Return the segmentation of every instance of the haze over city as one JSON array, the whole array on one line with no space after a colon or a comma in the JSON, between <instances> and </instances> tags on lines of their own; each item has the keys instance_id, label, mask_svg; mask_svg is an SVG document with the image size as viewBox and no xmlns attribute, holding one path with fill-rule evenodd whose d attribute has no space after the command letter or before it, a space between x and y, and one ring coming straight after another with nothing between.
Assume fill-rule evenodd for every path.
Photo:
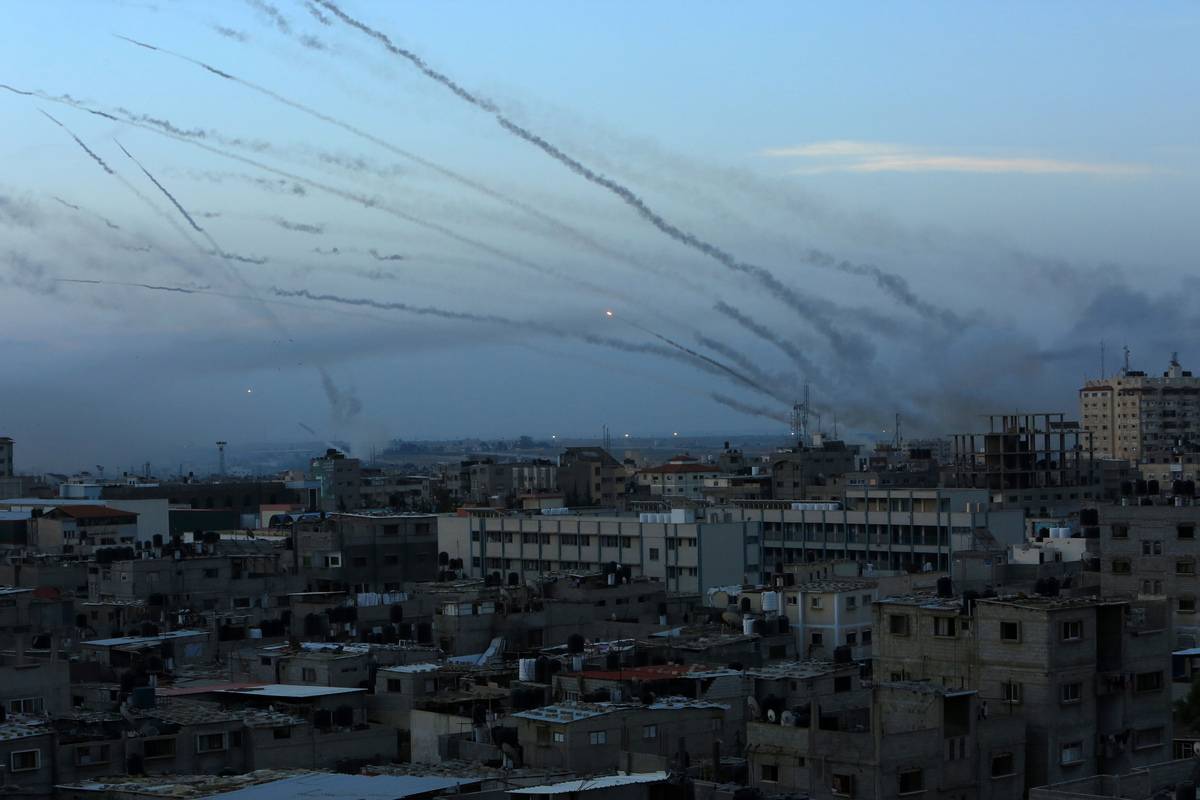
<instances>
[{"instance_id":1,"label":"haze over city","mask_svg":"<svg viewBox=\"0 0 1200 800\"><path fill-rule=\"evenodd\" d=\"M362 453L393 438L598 436L602 425L639 434L788 434L790 409L809 385L813 404L849 432L882 438L899 411L913 436L972 430L985 412L1069 408L1081 381L1122 364L1159 371L1171 353L1196 364L1195 200L1200 159L1194 48L1200 17L1194 4L1115 5L895 6L648 4L283 4L253 3L30 3L6 9L0 97L0 342L6 354L0 420L32 468L70 470L105 460L134 463L217 441L338 439Z\"/></svg>"}]
</instances>

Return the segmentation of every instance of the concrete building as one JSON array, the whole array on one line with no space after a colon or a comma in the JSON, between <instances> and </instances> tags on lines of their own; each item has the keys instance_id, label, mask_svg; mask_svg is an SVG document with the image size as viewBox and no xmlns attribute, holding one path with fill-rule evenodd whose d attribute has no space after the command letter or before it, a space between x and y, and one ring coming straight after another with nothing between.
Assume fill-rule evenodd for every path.
<instances>
[{"instance_id":1,"label":"concrete building","mask_svg":"<svg viewBox=\"0 0 1200 800\"><path fill-rule=\"evenodd\" d=\"M362 506L361 488L362 480L362 469L360 459L350 458L335 449L329 448L324 456L312 459L310 469L313 480L319 484L319 501L321 510L328 512L345 512L359 510Z\"/></svg>"},{"instance_id":2,"label":"concrete building","mask_svg":"<svg viewBox=\"0 0 1200 800\"><path fill-rule=\"evenodd\" d=\"M82 504L58 506L43 514L35 512L30 525L30 547L39 552L51 554L70 554L86 556L105 547L127 546L132 547L137 544L137 514L101 505Z\"/></svg>"},{"instance_id":3,"label":"concrete building","mask_svg":"<svg viewBox=\"0 0 1200 800\"><path fill-rule=\"evenodd\" d=\"M1120 771L1170 758L1171 724L1169 691L1170 645L1165 604L1159 600L1139 603L1116 599L1014 596L976 599L927 595L888 597L876 602L875 674L881 681L928 680L952 690L976 691L992 716L1020 718L1025 726L1025 770L1028 787L1101 772Z\"/></svg>"},{"instance_id":4,"label":"concrete building","mask_svg":"<svg viewBox=\"0 0 1200 800\"><path fill-rule=\"evenodd\" d=\"M1092 434L1077 421L1067 420L1062 413L1027 413L1010 415L989 415L987 431L954 435L955 454L950 473L951 485L961 488L982 488L990 492L992 504L998 508L1019 508L1029 514L1045 516L1077 511L1081 503L1100 496L1101 492L1092 443Z\"/></svg>"},{"instance_id":5,"label":"concrete building","mask_svg":"<svg viewBox=\"0 0 1200 800\"><path fill-rule=\"evenodd\" d=\"M1172 606L1174 643L1176 649L1200 645L1200 621L1196 604L1200 595L1200 506L1130 506L1110 505L1098 507L1094 538L1087 538L1089 566L1096 568L1102 593L1107 596L1166 598Z\"/></svg>"},{"instance_id":6,"label":"concrete building","mask_svg":"<svg viewBox=\"0 0 1200 800\"><path fill-rule=\"evenodd\" d=\"M475 503L492 504L493 499L502 507L511 506L519 495L544 492L558 487L558 466L547 460L496 463L489 459L472 464L466 468L469 484L467 499Z\"/></svg>"},{"instance_id":7,"label":"concrete building","mask_svg":"<svg viewBox=\"0 0 1200 800\"><path fill-rule=\"evenodd\" d=\"M1018 720L993 717L982 712L983 703L975 692L952 690L933 683L881 681L863 690L844 679L831 690L816 692L800 704L786 705L747 725L749 774L751 785L765 792L797 794L819 800L842 798L886 800L917 796L950 800L1020 800L1024 793L1025 734Z\"/></svg>"},{"instance_id":8,"label":"concrete building","mask_svg":"<svg viewBox=\"0 0 1200 800\"><path fill-rule=\"evenodd\" d=\"M0 439L0 479L5 479L14 477L14 441L9 437L3 435Z\"/></svg>"},{"instance_id":9,"label":"concrete building","mask_svg":"<svg viewBox=\"0 0 1200 800\"><path fill-rule=\"evenodd\" d=\"M836 440L827 440L815 445L777 454L771 461L771 497L777 500L791 500L800 501L824 499L819 487L827 486L838 477L858 469L858 448Z\"/></svg>"},{"instance_id":10,"label":"concrete building","mask_svg":"<svg viewBox=\"0 0 1200 800\"><path fill-rule=\"evenodd\" d=\"M629 567L633 576L660 579L670 593L696 594L708 586L738 584L761 571L759 524L749 521L709 522L679 508L671 514L585 516L570 514L506 515L468 514L438 518L439 549L463 561L466 574L477 579L497 572L506 582L511 573L524 580L551 573L578 571L594 572L611 563Z\"/></svg>"},{"instance_id":11,"label":"concrete building","mask_svg":"<svg viewBox=\"0 0 1200 800\"><path fill-rule=\"evenodd\" d=\"M986 490L940 489L865 489L849 492L838 503L741 504L736 508L709 509L709 517L758 522L762 527L763 563L770 566L849 558L882 570L923 569L951 571L953 553L979 549L981 542L994 540L1002 548L1024 540L1023 513L1019 510L996 510Z\"/></svg>"},{"instance_id":12,"label":"concrete building","mask_svg":"<svg viewBox=\"0 0 1200 800\"><path fill-rule=\"evenodd\" d=\"M609 703L564 703L512 714L525 763L534 767L561 767L580 774L602 772L619 763L622 751L655 756L667 763L683 752L693 759L710 758L716 741L724 744L723 752L732 752L732 736L727 740L724 735L726 704L669 697L644 705L632 705Z\"/></svg>"},{"instance_id":13,"label":"concrete building","mask_svg":"<svg viewBox=\"0 0 1200 800\"><path fill-rule=\"evenodd\" d=\"M1128 364L1115 375L1085 382L1079 393L1081 415L1084 428L1092 433L1097 454L1137 462L1141 462L1150 451L1167 449L1181 441L1200 444L1200 379L1181 367L1174 354L1162 376L1151 376L1142 371L1128 369Z\"/></svg>"},{"instance_id":14,"label":"concrete building","mask_svg":"<svg viewBox=\"0 0 1200 800\"><path fill-rule=\"evenodd\" d=\"M408 584L435 580L437 576L439 517L429 514L380 512L334 513L326 518L297 524L293 554L295 571L305 577L310 589L316 591L347 590L358 593L372 592L377 593L399 591Z\"/></svg>"},{"instance_id":15,"label":"concrete building","mask_svg":"<svg viewBox=\"0 0 1200 800\"><path fill-rule=\"evenodd\" d=\"M563 492L567 506L603 507L619 509L623 506L627 480L629 476L625 466L601 447L568 447L559 458L558 471L558 490Z\"/></svg>"},{"instance_id":16,"label":"concrete building","mask_svg":"<svg viewBox=\"0 0 1200 800\"><path fill-rule=\"evenodd\" d=\"M721 475L721 469L715 465L701 463L698 459L685 455L678 455L670 459L667 463L639 470L634 476L638 487L652 497L673 498L683 498L698 500L703 498L706 481L713 480Z\"/></svg>"}]
</instances>

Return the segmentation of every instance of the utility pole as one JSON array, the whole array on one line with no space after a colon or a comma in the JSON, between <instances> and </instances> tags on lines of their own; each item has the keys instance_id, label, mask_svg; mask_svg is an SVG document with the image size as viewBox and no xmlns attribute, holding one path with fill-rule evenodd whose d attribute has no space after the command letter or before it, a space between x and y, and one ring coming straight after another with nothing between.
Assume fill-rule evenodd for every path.
<instances>
[{"instance_id":1,"label":"utility pole","mask_svg":"<svg viewBox=\"0 0 1200 800\"><path fill-rule=\"evenodd\" d=\"M226 471L225 450L227 442L225 441L217 441L216 444L218 450L219 457L218 476L224 476Z\"/></svg>"}]
</instances>

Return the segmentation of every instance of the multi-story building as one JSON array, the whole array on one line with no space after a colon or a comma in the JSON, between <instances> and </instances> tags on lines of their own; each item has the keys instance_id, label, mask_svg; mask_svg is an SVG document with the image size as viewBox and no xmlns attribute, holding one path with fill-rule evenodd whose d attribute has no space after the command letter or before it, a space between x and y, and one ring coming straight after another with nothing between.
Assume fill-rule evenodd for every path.
<instances>
[{"instance_id":1,"label":"multi-story building","mask_svg":"<svg viewBox=\"0 0 1200 800\"><path fill-rule=\"evenodd\" d=\"M820 487L830 484L837 478L858 468L858 448L836 440L825 440L811 447L803 447L777 454L771 461L771 496L777 500L794 500L799 501L825 499Z\"/></svg>"},{"instance_id":2,"label":"multi-story building","mask_svg":"<svg viewBox=\"0 0 1200 800\"><path fill-rule=\"evenodd\" d=\"M758 523L749 520L709 521L681 508L669 514L643 514L638 516L555 514L528 515L476 513L438 518L439 549L462 561L467 575L478 578L496 573L507 581L512 573L523 580L549 573L599 570L612 562L630 569L632 577L651 577L663 582L668 592L694 594L709 586L739 584L761 572L761 546Z\"/></svg>"},{"instance_id":3,"label":"multi-story building","mask_svg":"<svg viewBox=\"0 0 1200 800\"><path fill-rule=\"evenodd\" d=\"M765 792L805 796L818 800L860 799L887 800L918 796L946 800L1018 800L1023 796L1026 749L1023 726L1016 720L986 714L986 705L974 691L952 690L934 683L909 681L881 681L860 689L856 676L834 673L825 687L811 678L800 683L810 686L806 697L793 691L781 709L767 708L760 720L747 723L747 755L750 784Z\"/></svg>"},{"instance_id":4,"label":"multi-story building","mask_svg":"<svg viewBox=\"0 0 1200 800\"><path fill-rule=\"evenodd\" d=\"M876 603L875 674L880 680L927 680L952 690L977 692L989 715L1021 718L1025 726L1025 772L1028 787L1101 773L1113 773L1171 758L1171 710L1168 679L1171 647L1163 601L1015 596L986 598L910 595L882 599Z\"/></svg>"},{"instance_id":5,"label":"multi-story building","mask_svg":"<svg viewBox=\"0 0 1200 800\"><path fill-rule=\"evenodd\" d=\"M324 456L312 459L310 469L313 479L320 485L319 494L320 508L325 511L356 511L362 507L361 487L362 481L362 469L360 459L350 458L336 449L329 448Z\"/></svg>"},{"instance_id":6,"label":"multi-story building","mask_svg":"<svg viewBox=\"0 0 1200 800\"><path fill-rule=\"evenodd\" d=\"M438 568L438 517L430 514L377 512L331 514L327 518L298 524L293 554L297 573L304 575L313 591L348 590L355 592L392 592L402 590L406 584L436 580Z\"/></svg>"},{"instance_id":7,"label":"multi-story building","mask_svg":"<svg viewBox=\"0 0 1200 800\"><path fill-rule=\"evenodd\" d=\"M0 479L10 478L14 476L14 441L10 437L4 436L0 436Z\"/></svg>"},{"instance_id":8,"label":"multi-story building","mask_svg":"<svg viewBox=\"0 0 1200 800\"><path fill-rule=\"evenodd\" d=\"M717 465L701 463L698 459L685 455L679 455L671 458L667 463L639 470L635 476L638 487L653 497L669 498L684 498L698 500L704 496L705 482L717 478L722 473Z\"/></svg>"},{"instance_id":9,"label":"multi-story building","mask_svg":"<svg viewBox=\"0 0 1200 800\"><path fill-rule=\"evenodd\" d=\"M138 540L137 530L138 514L100 505L61 505L43 514L37 512L31 521L30 546L40 553L87 555L104 547L115 546L134 546Z\"/></svg>"},{"instance_id":10,"label":"multi-story building","mask_svg":"<svg viewBox=\"0 0 1200 800\"><path fill-rule=\"evenodd\" d=\"M495 497L505 506L518 495L550 490L558 486L557 466L546 460L496 463L489 459L471 465L466 468L469 480L468 499L473 502L487 504Z\"/></svg>"},{"instance_id":11,"label":"multi-story building","mask_svg":"<svg viewBox=\"0 0 1200 800\"><path fill-rule=\"evenodd\" d=\"M984 542L995 540L1002 548L1024 540L1023 512L1010 509L996 510L987 490L941 489L848 489L841 501L834 503L744 503L733 509L715 508L708 513L733 520L761 522L764 559L767 565L846 559L863 562L883 571L907 568L951 571L953 553L979 549Z\"/></svg>"},{"instance_id":12,"label":"multi-story building","mask_svg":"<svg viewBox=\"0 0 1200 800\"><path fill-rule=\"evenodd\" d=\"M626 468L605 449L598 447L568 447L559 458L558 471L558 489L563 493L567 506L596 506L619 509L623 507L628 475Z\"/></svg>"},{"instance_id":13,"label":"multi-story building","mask_svg":"<svg viewBox=\"0 0 1200 800\"><path fill-rule=\"evenodd\" d=\"M1045 516L1078 510L1081 503L1099 496L1101 492L1093 451L1091 431L1078 422L1065 419L1063 413L1026 413L1010 415L989 415L987 431L954 435L954 458L949 478L954 487L988 489L997 508L1021 508L1028 514Z\"/></svg>"},{"instance_id":14,"label":"multi-story building","mask_svg":"<svg viewBox=\"0 0 1200 800\"><path fill-rule=\"evenodd\" d=\"M1085 540L1088 546L1088 565L1097 570L1102 593L1107 596L1167 598L1173 607L1173 629L1177 649L1200 645L1200 622L1196 603L1200 595L1200 539L1196 536L1200 523L1200 506L1131 506L1111 505L1099 507L1095 536Z\"/></svg>"},{"instance_id":15,"label":"multi-story building","mask_svg":"<svg viewBox=\"0 0 1200 800\"><path fill-rule=\"evenodd\" d=\"M1142 461L1150 451L1168 449L1181 441L1200 444L1200 379L1181 367L1174 353L1167 370L1160 376L1151 376L1142 371L1128 369L1128 365L1115 375L1085 382L1079 393L1083 427L1092 433L1097 454L1138 462Z\"/></svg>"}]
</instances>

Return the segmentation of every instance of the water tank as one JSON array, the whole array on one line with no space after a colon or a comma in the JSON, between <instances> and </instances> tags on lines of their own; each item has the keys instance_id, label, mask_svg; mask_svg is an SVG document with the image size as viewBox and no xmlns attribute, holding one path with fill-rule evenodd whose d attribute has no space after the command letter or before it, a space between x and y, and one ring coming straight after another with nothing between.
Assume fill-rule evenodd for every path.
<instances>
[{"instance_id":1,"label":"water tank","mask_svg":"<svg viewBox=\"0 0 1200 800\"><path fill-rule=\"evenodd\" d=\"M584 649L585 639L581 634L575 633L569 635L567 641L567 648L568 652L573 654L582 653Z\"/></svg>"},{"instance_id":2,"label":"water tank","mask_svg":"<svg viewBox=\"0 0 1200 800\"><path fill-rule=\"evenodd\" d=\"M754 633L754 625L755 619L751 616L745 616L742 621L743 633L745 635L749 635Z\"/></svg>"},{"instance_id":3,"label":"water tank","mask_svg":"<svg viewBox=\"0 0 1200 800\"><path fill-rule=\"evenodd\" d=\"M764 612L778 612L780 607L780 602L779 593L772 591L762 592L762 608Z\"/></svg>"},{"instance_id":4,"label":"water tank","mask_svg":"<svg viewBox=\"0 0 1200 800\"><path fill-rule=\"evenodd\" d=\"M942 577L937 580L937 596L943 598L948 598L953 596L952 583L951 579L948 577Z\"/></svg>"},{"instance_id":5,"label":"water tank","mask_svg":"<svg viewBox=\"0 0 1200 800\"><path fill-rule=\"evenodd\" d=\"M535 679L536 659L520 659L518 664L519 670L519 680L525 682L533 682Z\"/></svg>"}]
</instances>

